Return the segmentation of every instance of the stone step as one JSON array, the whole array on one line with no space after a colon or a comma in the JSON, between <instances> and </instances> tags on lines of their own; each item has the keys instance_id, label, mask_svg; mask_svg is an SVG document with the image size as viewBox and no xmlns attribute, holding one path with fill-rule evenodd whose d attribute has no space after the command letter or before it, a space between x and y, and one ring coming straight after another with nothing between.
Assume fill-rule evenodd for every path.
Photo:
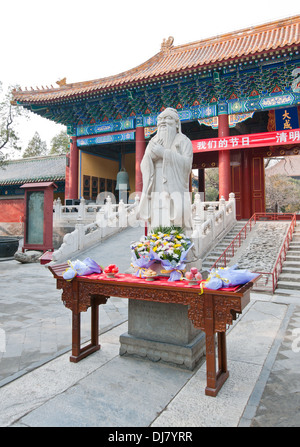
<instances>
[{"instance_id":1,"label":"stone step","mask_svg":"<svg viewBox=\"0 0 300 447\"><path fill-rule=\"evenodd\" d=\"M284 267L286 268L290 268L290 267L299 269L300 271L300 262L287 260L284 263Z\"/></svg>"},{"instance_id":2,"label":"stone step","mask_svg":"<svg viewBox=\"0 0 300 447\"><path fill-rule=\"evenodd\" d=\"M284 262L282 269L282 273L290 273L295 274L299 273L300 276L300 269L296 267L287 267Z\"/></svg>"},{"instance_id":3,"label":"stone step","mask_svg":"<svg viewBox=\"0 0 300 447\"><path fill-rule=\"evenodd\" d=\"M219 257L225 250L228 246L227 245L224 249L222 248L218 249L214 249L214 251L210 253L210 256L217 256Z\"/></svg>"},{"instance_id":4,"label":"stone step","mask_svg":"<svg viewBox=\"0 0 300 447\"><path fill-rule=\"evenodd\" d=\"M203 265L207 265L211 266L219 259L217 258L211 258L204 261L206 262L203 262Z\"/></svg>"},{"instance_id":5,"label":"stone step","mask_svg":"<svg viewBox=\"0 0 300 447\"><path fill-rule=\"evenodd\" d=\"M213 264L218 260L216 259L212 260L203 262L202 267L203 268L207 268L207 267L211 268Z\"/></svg>"},{"instance_id":6,"label":"stone step","mask_svg":"<svg viewBox=\"0 0 300 447\"><path fill-rule=\"evenodd\" d=\"M205 259L202 264L202 270L206 270L211 268L212 266L219 258L231 243L233 240L245 226L246 222L243 221L236 224L232 230L224 236L224 237L214 249L209 254Z\"/></svg>"},{"instance_id":7,"label":"stone step","mask_svg":"<svg viewBox=\"0 0 300 447\"><path fill-rule=\"evenodd\" d=\"M275 294L277 295L290 297L299 298L300 298L300 295L298 290L286 289L280 288L276 288L275 290Z\"/></svg>"},{"instance_id":8,"label":"stone step","mask_svg":"<svg viewBox=\"0 0 300 447\"><path fill-rule=\"evenodd\" d=\"M226 243L229 245L235 237L236 235L231 236L233 237L225 237L224 240L223 238L221 242L225 244Z\"/></svg>"},{"instance_id":9,"label":"stone step","mask_svg":"<svg viewBox=\"0 0 300 447\"><path fill-rule=\"evenodd\" d=\"M300 254L289 251L288 251L286 255L286 260L292 260L290 261L298 260L300 263Z\"/></svg>"},{"instance_id":10,"label":"stone step","mask_svg":"<svg viewBox=\"0 0 300 447\"><path fill-rule=\"evenodd\" d=\"M227 243L228 246L238 234L238 233L236 234L232 234L234 235L224 237L221 241L221 242L226 243Z\"/></svg>"},{"instance_id":11,"label":"stone step","mask_svg":"<svg viewBox=\"0 0 300 447\"><path fill-rule=\"evenodd\" d=\"M300 282L300 271L297 273L282 272L279 276L279 281L285 281Z\"/></svg>"},{"instance_id":12,"label":"stone step","mask_svg":"<svg viewBox=\"0 0 300 447\"><path fill-rule=\"evenodd\" d=\"M284 289L290 289L300 291L300 284L299 282L291 281L283 281L279 280L277 284L277 288Z\"/></svg>"},{"instance_id":13,"label":"stone step","mask_svg":"<svg viewBox=\"0 0 300 447\"><path fill-rule=\"evenodd\" d=\"M300 244L298 244L290 242L289 247L289 249L296 251L300 251Z\"/></svg>"}]
</instances>

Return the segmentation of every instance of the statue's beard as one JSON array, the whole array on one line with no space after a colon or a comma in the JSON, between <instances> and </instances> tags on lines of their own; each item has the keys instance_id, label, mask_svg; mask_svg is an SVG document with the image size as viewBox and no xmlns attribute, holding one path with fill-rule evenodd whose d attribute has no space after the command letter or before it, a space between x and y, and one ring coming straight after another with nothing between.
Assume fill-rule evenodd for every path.
<instances>
[{"instance_id":1,"label":"statue's beard","mask_svg":"<svg viewBox=\"0 0 300 447\"><path fill-rule=\"evenodd\" d=\"M162 140L164 148L170 149L175 138L177 133L177 131L176 127L173 127L167 126L165 127L160 127L158 130L157 134L158 140Z\"/></svg>"}]
</instances>

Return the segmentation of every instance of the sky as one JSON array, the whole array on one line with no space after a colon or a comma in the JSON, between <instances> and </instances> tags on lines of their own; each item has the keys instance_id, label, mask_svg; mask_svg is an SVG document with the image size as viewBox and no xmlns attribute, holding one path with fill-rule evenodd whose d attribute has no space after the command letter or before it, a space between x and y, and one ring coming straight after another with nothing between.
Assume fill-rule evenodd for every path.
<instances>
[{"instance_id":1,"label":"sky","mask_svg":"<svg viewBox=\"0 0 300 447\"><path fill-rule=\"evenodd\" d=\"M51 86L57 87L56 81L66 77L67 83L87 81L117 74L140 65L160 51L162 41L170 36L174 36L174 46L185 44L300 14L300 0L253 0L249 1L237 0L215 0L211 1L195 0L168 1L158 0L109 0L54 0L50 1L30 0L2 0L0 7L1 18L0 25L1 54L0 71L0 80L5 88L9 85L20 85L22 89ZM24 150L36 131L50 148L51 138L65 128L46 119L30 114L29 120L19 122L17 129Z\"/></svg>"}]
</instances>

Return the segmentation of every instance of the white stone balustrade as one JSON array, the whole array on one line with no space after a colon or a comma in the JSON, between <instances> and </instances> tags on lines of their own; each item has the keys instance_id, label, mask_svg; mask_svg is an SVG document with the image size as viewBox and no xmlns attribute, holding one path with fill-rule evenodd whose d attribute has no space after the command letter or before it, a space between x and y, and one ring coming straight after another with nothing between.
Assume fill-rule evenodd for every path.
<instances>
[{"instance_id":1,"label":"white stone balustrade","mask_svg":"<svg viewBox=\"0 0 300 447\"><path fill-rule=\"evenodd\" d=\"M114 204L109 196L104 205L93 203L86 203L85 199L81 198L79 205L62 205L60 198L54 201L53 206L53 219L55 224L64 223L73 223L79 219L87 223L90 223L95 221L97 213L103 208L104 208L106 214L111 215L118 211L119 204ZM125 208L130 207L130 204L125 204Z\"/></svg>"},{"instance_id":2,"label":"white stone balustrade","mask_svg":"<svg viewBox=\"0 0 300 447\"><path fill-rule=\"evenodd\" d=\"M216 241L222 237L225 233L229 231L236 221L236 214L235 197L234 193L229 193L229 201L226 201L222 196L219 202L201 202L199 193L195 195L195 199L193 205L193 220L194 226L192 236L193 241L199 258L203 258L214 245Z\"/></svg>"},{"instance_id":3,"label":"white stone balustrade","mask_svg":"<svg viewBox=\"0 0 300 447\"><path fill-rule=\"evenodd\" d=\"M117 204L113 204L109 196L104 205L86 204L83 198L78 205L66 206L62 206L59 199L54 204L54 223L70 221L76 222L74 231L65 235L62 244L58 250L54 251L53 256L53 262L62 261L75 256L77 252L90 247L100 242L105 238L114 234L129 226L135 226L144 225L143 221L137 221L136 214L139 203L139 196L137 195L133 204L124 204L122 200ZM198 258L203 258L219 238L229 231L236 221L235 195L231 192L228 202L222 196L219 202L201 202L200 198L200 194L196 194L192 207L193 215L193 230L192 237Z\"/></svg>"},{"instance_id":4,"label":"white stone balustrade","mask_svg":"<svg viewBox=\"0 0 300 447\"><path fill-rule=\"evenodd\" d=\"M79 205L75 205L64 207L56 202L54 206L60 216L60 222L65 222L63 219L63 213L76 215L76 222L74 231L65 235L62 244L59 249L54 251L52 259L53 262L59 262L74 257L77 253L98 243L102 240L120 231L130 225L136 225L136 213L139 203L139 196L137 195L133 204L124 204L122 199L118 205L112 203L109 197L103 206L95 205L85 205L83 199ZM89 211L85 208L91 208L95 210L93 214L93 222L86 224L86 216ZM76 213L67 213L66 209L73 209L77 208ZM66 216L69 222L69 215Z\"/></svg>"}]
</instances>

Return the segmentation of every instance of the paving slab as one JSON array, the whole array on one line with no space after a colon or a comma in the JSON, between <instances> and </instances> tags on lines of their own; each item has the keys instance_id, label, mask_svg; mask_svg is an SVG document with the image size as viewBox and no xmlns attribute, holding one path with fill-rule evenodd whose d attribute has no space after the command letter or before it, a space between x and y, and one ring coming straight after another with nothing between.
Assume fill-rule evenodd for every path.
<instances>
[{"instance_id":1,"label":"paving slab","mask_svg":"<svg viewBox=\"0 0 300 447\"><path fill-rule=\"evenodd\" d=\"M107 332L101 336L102 349L77 364L70 363L67 353L57 358L0 389L0 425L37 427L74 426L131 427L237 427L257 382L287 310L287 305L252 300L243 314L228 333L228 368L231 374L215 399L204 394L206 383L206 361L192 372L158 362L152 362L138 358L119 357L119 335L126 331L126 323ZM254 352L259 350L259 355L255 357Z\"/></svg>"},{"instance_id":2,"label":"paving slab","mask_svg":"<svg viewBox=\"0 0 300 447\"><path fill-rule=\"evenodd\" d=\"M216 398L205 396L206 374L206 361L191 372L169 365L136 358L119 357L119 336L127 331L127 300L115 297L100 307L101 349L75 365L69 361L71 345L71 313L61 304L61 294L48 270L38 264L22 265L11 260L0 262L1 283L0 314L0 427L79 426L127 427L148 427L154 430L160 427L213 427L300 426L299 398L300 388L299 360L300 356L300 293L294 290L290 295L251 293L251 301L237 321L228 329L227 342L229 377ZM141 235L141 230L129 229L116 235L113 241L106 241L83 254L80 259L89 256L103 264L114 262L123 269L127 268L129 258L128 241L135 240ZM89 312L83 315L83 331L88 338L90 317Z\"/></svg>"}]
</instances>

